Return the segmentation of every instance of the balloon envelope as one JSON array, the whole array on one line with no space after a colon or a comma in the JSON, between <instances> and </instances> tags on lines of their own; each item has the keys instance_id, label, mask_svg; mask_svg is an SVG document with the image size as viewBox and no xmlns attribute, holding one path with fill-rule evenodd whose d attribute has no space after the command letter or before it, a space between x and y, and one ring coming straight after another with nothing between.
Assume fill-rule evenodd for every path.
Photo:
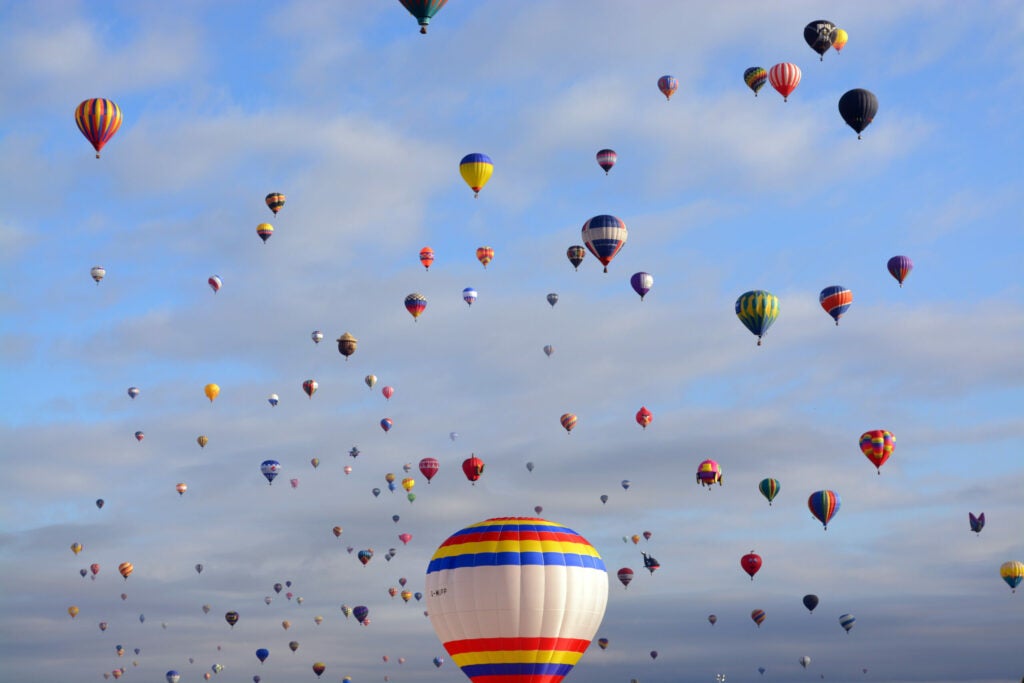
<instances>
[{"instance_id":1,"label":"balloon envelope","mask_svg":"<svg viewBox=\"0 0 1024 683\"><path fill-rule=\"evenodd\" d=\"M96 152L96 158L100 159L100 151L119 129L122 123L122 113L117 104L110 100L102 98L92 98L81 102L76 109L75 114L76 123L80 131L92 145Z\"/></svg>"},{"instance_id":2,"label":"balloon envelope","mask_svg":"<svg viewBox=\"0 0 1024 683\"><path fill-rule=\"evenodd\" d=\"M428 566L426 580L427 612L437 635L454 661L472 681L506 680L559 681L576 665L600 624L607 601L607 574L599 554L584 538L571 529L539 518L509 518L490 519L470 526L452 535L437 549Z\"/></svg>"},{"instance_id":3,"label":"balloon envelope","mask_svg":"<svg viewBox=\"0 0 1024 683\"><path fill-rule=\"evenodd\" d=\"M767 71L761 67L750 67L744 71L743 77L746 84L754 93L756 97L759 90L764 86L768 79Z\"/></svg>"},{"instance_id":4,"label":"balloon envelope","mask_svg":"<svg viewBox=\"0 0 1024 683\"><path fill-rule=\"evenodd\" d=\"M479 192L487 183L493 172L493 161L488 155L480 153L473 153L465 156L460 162L460 174L464 180L474 192L474 197L477 197Z\"/></svg>"},{"instance_id":5,"label":"balloon envelope","mask_svg":"<svg viewBox=\"0 0 1024 683\"><path fill-rule=\"evenodd\" d=\"M607 215L592 216L581 228L581 236L587 248L604 266L604 272L607 272L607 266L624 245L628 237L628 231L624 222L615 216Z\"/></svg>"},{"instance_id":6,"label":"balloon envelope","mask_svg":"<svg viewBox=\"0 0 1024 683\"><path fill-rule=\"evenodd\" d=\"M838 103L839 112L844 121L858 134L858 139L861 139L861 132L873 121L878 109L878 101L876 96L871 92L865 89L857 88L848 91L842 95Z\"/></svg>"},{"instance_id":7,"label":"balloon envelope","mask_svg":"<svg viewBox=\"0 0 1024 683\"><path fill-rule=\"evenodd\" d=\"M660 77L657 83L659 89L665 96L667 101L670 100L672 95L677 91L679 86L678 79L670 75L665 75Z\"/></svg>"}]
</instances>

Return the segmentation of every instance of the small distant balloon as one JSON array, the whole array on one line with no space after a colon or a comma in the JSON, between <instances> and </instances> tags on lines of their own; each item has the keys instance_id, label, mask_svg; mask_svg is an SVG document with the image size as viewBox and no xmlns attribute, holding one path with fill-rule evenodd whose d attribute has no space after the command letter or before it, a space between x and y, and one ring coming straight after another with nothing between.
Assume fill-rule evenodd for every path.
<instances>
[{"instance_id":1,"label":"small distant balloon","mask_svg":"<svg viewBox=\"0 0 1024 683\"><path fill-rule=\"evenodd\" d=\"M276 407L279 402L279 396L273 393L268 396L268 402L272 407Z\"/></svg>"},{"instance_id":2,"label":"small distant balloon","mask_svg":"<svg viewBox=\"0 0 1024 683\"><path fill-rule=\"evenodd\" d=\"M463 290L462 295L465 302L470 306L477 300L478 296L478 291L470 287L468 287Z\"/></svg>"},{"instance_id":3,"label":"small distant balloon","mask_svg":"<svg viewBox=\"0 0 1024 683\"><path fill-rule=\"evenodd\" d=\"M614 167L617 161L617 155L615 151L610 149L602 149L597 152L596 157L597 162L608 176L609 171Z\"/></svg>"},{"instance_id":4,"label":"small distant balloon","mask_svg":"<svg viewBox=\"0 0 1024 683\"><path fill-rule=\"evenodd\" d=\"M221 278L217 275L213 275L208 278L208 284L212 290L216 294L222 287L223 282Z\"/></svg>"},{"instance_id":5,"label":"small distant balloon","mask_svg":"<svg viewBox=\"0 0 1024 683\"><path fill-rule=\"evenodd\" d=\"M551 307L554 307L557 303L559 299L559 295L553 292L548 294L546 298Z\"/></svg>"},{"instance_id":6,"label":"small distant balloon","mask_svg":"<svg viewBox=\"0 0 1024 683\"><path fill-rule=\"evenodd\" d=\"M554 353L554 346L550 345L545 345L543 348L544 353L549 357Z\"/></svg>"},{"instance_id":7,"label":"small distant balloon","mask_svg":"<svg viewBox=\"0 0 1024 683\"><path fill-rule=\"evenodd\" d=\"M913 269L914 265L910 257L902 255L898 255L890 258L887 263L887 268L889 272L898 282L901 289L904 282Z\"/></svg>"}]
</instances>

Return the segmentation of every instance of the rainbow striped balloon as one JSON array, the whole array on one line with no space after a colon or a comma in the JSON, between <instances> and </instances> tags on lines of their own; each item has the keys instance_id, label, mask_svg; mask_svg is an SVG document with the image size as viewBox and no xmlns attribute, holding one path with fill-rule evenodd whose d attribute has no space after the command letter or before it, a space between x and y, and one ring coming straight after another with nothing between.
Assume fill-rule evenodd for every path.
<instances>
[{"instance_id":1,"label":"rainbow striped balloon","mask_svg":"<svg viewBox=\"0 0 1024 683\"><path fill-rule=\"evenodd\" d=\"M490 519L464 528L445 540L432 557L426 572L427 611L436 633L453 660L474 683L557 683L574 668L601 624L607 601L608 581L605 565L594 547L572 529L538 518L507 517Z\"/></svg>"}]
</instances>

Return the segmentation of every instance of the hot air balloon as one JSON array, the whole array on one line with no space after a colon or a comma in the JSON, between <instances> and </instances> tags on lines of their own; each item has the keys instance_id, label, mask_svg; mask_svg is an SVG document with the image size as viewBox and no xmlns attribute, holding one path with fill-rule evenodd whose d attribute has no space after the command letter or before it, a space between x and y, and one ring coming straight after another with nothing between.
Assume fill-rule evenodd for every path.
<instances>
[{"instance_id":1,"label":"hot air balloon","mask_svg":"<svg viewBox=\"0 0 1024 683\"><path fill-rule=\"evenodd\" d=\"M474 455L462 462L462 469L467 479L471 482L475 483L480 477L484 470L484 461Z\"/></svg>"},{"instance_id":2,"label":"hot air balloon","mask_svg":"<svg viewBox=\"0 0 1024 683\"><path fill-rule=\"evenodd\" d=\"M384 386L381 392L386 400L390 400L394 393L394 388L391 386Z\"/></svg>"},{"instance_id":3,"label":"hot air balloon","mask_svg":"<svg viewBox=\"0 0 1024 683\"><path fill-rule=\"evenodd\" d=\"M401 484L404 490L407 492L411 491L415 485L415 481L412 477L407 477L402 480Z\"/></svg>"},{"instance_id":4,"label":"hot air balloon","mask_svg":"<svg viewBox=\"0 0 1024 683\"><path fill-rule=\"evenodd\" d=\"M603 264L605 273L607 273L607 266L624 245L628 237L628 233L625 223L619 218L609 215L600 215L593 217L583 224L581 231L581 236L588 250Z\"/></svg>"},{"instance_id":5,"label":"hot air balloon","mask_svg":"<svg viewBox=\"0 0 1024 683\"><path fill-rule=\"evenodd\" d=\"M631 481L629 480L621 480L621 485L624 490L628 490L629 489L631 485Z\"/></svg>"},{"instance_id":6,"label":"hot air balloon","mask_svg":"<svg viewBox=\"0 0 1024 683\"><path fill-rule=\"evenodd\" d=\"M657 658L658 656L658 651L656 650L652 650L649 654L652 660Z\"/></svg>"},{"instance_id":7,"label":"hot air balloon","mask_svg":"<svg viewBox=\"0 0 1024 683\"><path fill-rule=\"evenodd\" d=\"M1024 562L1016 561L1007 561L1002 564L1000 568L1000 577L1004 580L1014 593L1017 586L1019 586L1024 578Z\"/></svg>"},{"instance_id":8,"label":"hot air balloon","mask_svg":"<svg viewBox=\"0 0 1024 683\"><path fill-rule=\"evenodd\" d=\"M432 661L436 668L440 668L443 664L444 660L442 656L435 656Z\"/></svg>"},{"instance_id":9,"label":"hot air balloon","mask_svg":"<svg viewBox=\"0 0 1024 683\"><path fill-rule=\"evenodd\" d=\"M493 260L494 254L494 249L490 247L484 246L476 249L476 257L484 267L486 269L487 265Z\"/></svg>"},{"instance_id":10,"label":"hot air balloon","mask_svg":"<svg viewBox=\"0 0 1024 683\"><path fill-rule=\"evenodd\" d=\"M578 267L585 257L586 251L584 247L580 245L573 245L568 248L566 253L569 260L573 266L574 270L578 270Z\"/></svg>"},{"instance_id":11,"label":"hot air balloon","mask_svg":"<svg viewBox=\"0 0 1024 683\"><path fill-rule=\"evenodd\" d=\"M312 669L318 678L323 674L326 669L326 664L322 662L316 662L312 665Z\"/></svg>"},{"instance_id":12,"label":"hot air balloon","mask_svg":"<svg viewBox=\"0 0 1024 683\"><path fill-rule=\"evenodd\" d=\"M914 266L913 262L910 257L902 255L898 255L890 258L887 263L887 268L889 272L898 282L901 288L905 280L911 272Z\"/></svg>"},{"instance_id":13,"label":"hot air balloon","mask_svg":"<svg viewBox=\"0 0 1024 683\"><path fill-rule=\"evenodd\" d=\"M237 611L228 611L225 615L225 620L232 628L237 623L239 619L239 615Z\"/></svg>"},{"instance_id":14,"label":"hot air balloon","mask_svg":"<svg viewBox=\"0 0 1024 683\"><path fill-rule=\"evenodd\" d=\"M102 509L105 503L103 499L97 499L95 502L96 506L98 509Z\"/></svg>"},{"instance_id":15,"label":"hot air balloon","mask_svg":"<svg viewBox=\"0 0 1024 683\"><path fill-rule=\"evenodd\" d=\"M575 426L577 422L577 415L570 413L564 413L560 418L561 426L565 429L567 433L571 432Z\"/></svg>"},{"instance_id":16,"label":"hot air balloon","mask_svg":"<svg viewBox=\"0 0 1024 683\"><path fill-rule=\"evenodd\" d=\"M417 20L420 26L420 33L425 35L430 21L439 10L446 4L447 0L400 0L402 4Z\"/></svg>"},{"instance_id":17,"label":"hot air balloon","mask_svg":"<svg viewBox=\"0 0 1024 683\"><path fill-rule=\"evenodd\" d=\"M806 25L803 32L805 41L820 57L819 61L823 61L823 56L832 46L832 39L833 33L836 27L833 23L827 20L815 20Z\"/></svg>"},{"instance_id":18,"label":"hot air balloon","mask_svg":"<svg viewBox=\"0 0 1024 683\"><path fill-rule=\"evenodd\" d=\"M895 438L893 434L885 430L871 430L863 434L860 438L860 447L865 456L876 466L876 471L880 476L880 468L889 458L894 451L895 443Z\"/></svg>"},{"instance_id":19,"label":"hot air balloon","mask_svg":"<svg viewBox=\"0 0 1024 683\"><path fill-rule=\"evenodd\" d=\"M265 648L261 648L256 650L255 655L262 665L269 656L269 650Z\"/></svg>"},{"instance_id":20,"label":"hot air balloon","mask_svg":"<svg viewBox=\"0 0 1024 683\"><path fill-rule=\"evenodd\" d=\"M133 564L129 562L123 562L118 566L118 570L121 575L127 580L128 576L133 572L134 568Z\"/></svg>"},{"instance_id":21,"label":"hot air balloon","mask_svg":"<svg viewBox=\"0 0 1024 683\"><path fill-rule=\"evenodd\" d=\"M653 285L653 276L645 272L637 272L631 276L630 284L634 290L640 297L642 301Z\"/></svg>"},{"instance_id":22,"label":"hot air balloon","mask_svg":"<svg viewBox=\"0 0 1024 683\"><path fill-rule=\"evenodd\" d=\"M607 574L599 554L584 538L571 529L539 518L497 518L474 524L452 535L440 546L428 565L426 579L427 611L432 624L447 652L470 679L481 683L497 679L559 681L575 666L600 624L607 600Z\"/></svg>"},{"instance_id":23,"label":"hot air balloon","mask_svg":"<svg viewBox=\"0 0 1024 683\"><path fill-rule=\"evenodd\" d=\"M128 388L127 393L131 399L135 399L140 393L140 389L133 386Z\"/></svg>"},{"instance_id":24,"label":"hot air balloon","mask_svg":"<svg viewBox=\"0 0 1024 683\"><path fill-rule=\"evenodd\" d=\"M351 611L357 620L360 624L365 625L369 623L368 621L369 609L365 606L357 606Z\"/></svg>"},{"instance_id":25,"label":"hot air balloon","mask_svg":"<svg viewBox=\"0 0 1024 683\"><path fill-rule=\"evenodd\" d=\"M383 418L380 422L380 426L386 434L391 429L393 425L393 421L389 418Z\"/></svg>"},{"instance_id":26,"label":"hot air balloon","mask_svg":"<svg viewBox=\"0 0 1024 683\"><path fill-rule=\"evenodd\" d=\"M696 475L696 481L701 485L709 488L716 483L721 486L722 482L722 472L719 464L715 461L710 459L706 459L699 464Z\"/></svg>"},{"instance_id":27,"label":"hot air balloon","mask_svg":"<svg viewBox=\"0 0 1024 683\"><path fill-rule=\"evenodd\" d=\"M861 132L873 121L878 109L878 101L876 96L866 89L858 88L845 92L839 100L838 105L839 112L844 121L858 134L858 139L861 139Z\"/></svg>"},{"instance_id":28,"label":"hot air balloon","mask_svg":"<svg viewBox=\"0 0 1024 683\"><path fill-rule=\"evenodd\" d=\"M201 608L205 615L209 613L211 609L210 605L206 604L204 604Z\"/></svg>"},{"instance_id":29,"label":"hot air balloon","mask_svg":"<svg viewBox=\"0 0 1024 683\"><path fill-rule=\"evenodd\" d=\"M848 41L848 33L844 30L838 27L833 30L831 37L832 46L836 51L839 54Z\"/></svg>"},{"instance_id":30,"label":"hot air balloon","mask_svg":"<svg viewBox=\"0 0 1024 683\"><path fill-rule=\"evenodd\" d=\"M412 539L412 535L408 533L402 533L398 535L399 540L405 545Z\"/></svg>"},{"instance_id":31,"label":"hot air balloon","mask_svg":"<svg viewBox=\"0 0 1024 683\"><path fill-rule=\"evenodd\" d=\"M669 101L674 93L678 90L678 80L674 77L670 75L665 75L660 77L657 84L659 89L665 96L667 101Z\"/></svg>"},{"instance_id":32,"label":"hot air balloon","mask_svg":"<svg viewBox=\"0 0 1024 683\"><path fill-rule=\"evenodd\" d=\"M534 464L531 460L526 463L526 469L531 473L534 469Z\"/></svg>"},{"instance_id":33,"label":"hot air balloon","mask_svg":"<svg viewBox=\"0 0 1024 683\"><path fill-rule=\"evenodd\" d=\"M100 159L100 151L119 129L122 122L122 113L117 104L110 100L101 98L93 98L81 102L76 109L75 114L76 124L81 132L93 146L96 152L96 158Z\"/></svg>"},{"instance_id":34,"label":"hot air balloon","mask_svg":"<svg viewBox=\"0 0 1024 683\"><path fill-rule=\"evenodd\" d=\"M737 300L735 306L735 311L738 318L757 338L757 346L762 345L762 338L777 318L779 313L779 299L765 290L752 290L741 295Z\"/></svg>"},{"instance_id":35,"label":"hot air balloon","mask_svg":"<svg viewBox=\"0 0 1024 683\"><path fill-rule=\"evenodd\" d=\"M73 619L80 613L79 607L72 605L67 608L68 615Z\"/></svg>"},{"instance_id":36,"label":"hot air balloon","mask_svg":"<svg viewBox=\"0 0 1024 683\"><path fill-rule=\"evenodd\" d=\"M262 473L268 481L268 485L272 485L273 480L279 473L281 469L280 463L275 460L269 459L262 462L260 468Z\"/></svg>"},{"instance_id":37,"label":"hot air balloon","mask_svg":"<svg viewBox=\"0 0 1024 683\"><path fill-rule=\"evenodd\" d=\"M265 244L273 234L274 230L273 226L268 223L259 223L256 228L256 232L263 242Z\"/></svg>"},{"instance_id":38,"label":"hot air balloon","mask_svg":"<svg viewBox=\"0 0 1024 683\"><path fill-rule=\"evenodd\" d=\"M379 488L373 488L371 492L375 496L373 497L378 497L381 491Z\"/></svg>"},{"instance_id":39,"label":"hot air balloon","mask_svg":"<svg viewBox=\"0 0 1024 683\"><path fill-rule=\"evenodd\" d=\"M215 294L221 289L223 283L221 278L217 275L213 275L208 278L208 284L209 286Z\"/></svg>"},{"instance_id":40,"label":"hot air balloon","mask_svg":"<svg viewBox=\"0 0 1024 683\"><path fill-rule=\"evenodd\" d=\"M298 487L300 480L297 478L293 478L291 479L290 480L290 484L293 489Z\"/></svg>"},{"instance_id":41,"label":"hot air balloon","mask_svg":"<svg viewBox=\"0 0 1024 683\"><path fill-rule=\"evenodd\" d=\"M98 286L100 282L105 276L106 272L104 267L100 266L95 266L90 269L90 274Z\"/></svg>"},{"instance_id":42,"label":"hot air balloon","mask_svg":"<svg viewBox=\"0 0 1024 683\"><path fill-rule=\"evenodd\" d=\"M196 438L197 443L201 448L205 448L209 440L207 436L201 435Z\"/></svg>"},{"instance_id":43,"label":"hot air balloon","mask_svg":"<svg viewBox=\"0 0 1024 683\"><path fill-rule=\"evenodd\" d=\"M419 251L419 259L424 268L428 271L435 259L435 255L433 249L427 245Z\"/></svg>"},{"instance_id":44,"label":"hot air balloon","mask_svg":"<svg viewBox=\"0 0 1024 683\"><path fill-rule=\"evenodd\" d=\"M478 296L478 291L470 287L468 287L463 290L462 295L465 302L470 306L477 300Z\"/></svg>"},{"instance_id":45,"label":"hot air balloon","mask_svg":"<svg viewBox=\"0 0 1024 683\"><path fill-rule=\"evenodd\" d=\"M741 557L740 564L744 571L751 577L751 581L753 581L754 576L760 569L762 565L762 558L752 550L751 552Z\"/></svg>"},{"instance_id":46,"label":"hot air balloon","mask_svg":"<svg viewBox=\"0 0 1024 683\"><path fill-rule=\"evenodd\" d=\"M714 614L709 614L707 618L708 621L713 627L717 621L717 616Z\"/></svg>"},{"instance_id":47,"label":"hot air balloon","mask_svg":"<svg viewBox=\"0 0 1024 683\"><path fill-rule=\"evenodd\" d=\"M407 310L416 321L425 309L427 304L427 300L425 296L419 293L411 293L405 299L405 306Z\"/></svg>"},{"instance_id":48,"label":"hot air balloon","mask_svg":"<svg viewBox=\"0 0 1024 683\"><path fill-rule=\"evenodd\" d=\"M145 438L144 432L140 431L136 431L134 435L137 441L140 442Z\"/></svg>"},{"instance_id":49,"label":"hot air balloon","mask_svg":"<svg viewBox=\"0 0 1024 683\"><path fill-rule=\"evenodd\" d=\"M311 400L312 395L317 391L318 387L318 382L313 379L308 379L302 383L302 387L303 390Z\"/></svg>"},{"instance_id":50,"label":"hot air balloon","mask_svg":"<svg viewBox=\"0 0 1024 683\"><path fill-rule=\"evenodd\" d=\"M367 565L372 558L374 554L373 549L366 549L358 551L357 556L358 560L365 566Z\"/></svg>"},{"instance_id":51,"label":"hot air balloon","mask_svg":"<svg viewBox=\"0 0 1024 683\"><path fill-rule=\"evenodd\" d=\"M273 586L275 593L280 594L281 590L284 588L283 584L279 583L275 583Z\"/></svg>"},{"instance_id":52,"label":"hot air balloon","mask_svg":"<svg viewBox=\"0 0 1024 683\"><path fill-rule=\"evenodd\" d=\"M547 295L546 299L550 306L553 307L556 305L559 299L559 294L551 292Z\"/></svg>"},{"instance_id":53,"label":"hot air balloon","mask_svg":"<svg viewBox=\"0 0 1024 683\"><path fill-rule=\"evenodd\" d=\"M973 513L969 513L970 530L978 534L979 535L985 524L985 516L983 512L976 517Z\"/></svg>"},{"instance_id":54,"label":"hot air balloon","mask_svg":"<svg viewBox=\"0 0 1024 683\"><path fill-rule=\"evenodd\" d=\"M651 555L647 553L642 551L644 566L652 575L656 570L660 568L660 563Z\"/></svg>"},{"instance_id":55,"label":"hot air balloon","mask_svg":"<svg viewBox=\"0 0 1024 683\"><path fill-rule=\"evenodd\" d=\"M460 173L467 184L474 192L474 197L478 197L478 193L487 183L493 172L493 163L490 157L485 154L477 153L473 153L465 156L460 162Z\"/></svg>"},{"instance_id":56,"label":"hot air balloon","mask_svg":"<svg viewBox=\"0 0 1024 683\"><path fill-rule=\"evenodd\" d=\"M220 392L220 388L217 384L211 383L204 386L204 395L208 398L211 403L216 399Z\"/></svg>"},{"instance_id":57,"label":"hot air balloon","mask_svg":"<svg viewBox=\"0 0 1024 683\"><path fill-rule=\"evenodd\" d=\"M310 461L311 465L316 469L317 469L320 463L320 459L317 457L312 457Z\"/></svg>"},{"instance_id":58,"label":"hot air balloon","mask_svg":"<svg viewBox=\"0 0 1024 683\"><path fill-rule=\"evenodd\" d=\"M748 68L744 71L743 77L746 84L754 93L756 97L760 89L764 86L768 79L768 73L763 67L756 66Z\"/></svg>"},{"instance_id":59,"label":"hot air balloon","mask_svg":"<svg viewBox=\"0 0 1024 683\"><path fill-rule=\"evenodd\" d=\"M279 396L276 394L270 394L267 399L269 404L273 407L277 406L279 402Z\"/></svg>"},{"instance_id":60,"label":"hot air balloon","mask_svg":"<svg viewBox=\"0 0 1024 683\"><path fill-rule=\"evenodd\" d=\"M780 490L780 484L778 480L771 478L764 478L759 484L759 489L761 493L768 501L770 506L775 497L777 496Z\"/></svg>"},{"instance_id":61,"label":"hot air balloon","mask_svg":"<svg viewBox=\"0 0 1024 683\"><path fill-rule=\"evenodd\" d=\"M266 195L265 201L269 209L276 215L286 202L286 195L278 192L273 192Z\"/></svg>"},{"instance_id":62,"label":"hot air balloon","mask_svg":"<svg viewBox=\"0 0 1024 683\"><path fill-rule=\"evenodd\" d=\"M803 668L807 668L811 661L811 658L808 656L804 656L800 657L799 662Z\"/></svg>"},{"instance_id":63,"label":"hot air balloon","mask_svg":"<svg viewBox=\"0 0 1024 683\"><path fill-rule=\"evenodd\" d=\"M546 356L550 357L553 353L555 348L551 345L546 345L542 348Z\"/></svg>"},{"instance_id":64,"label":"hot air balloon","mask_svg":"<svg viewBox=\"0 0 1024 683\"><path fill-rule=\"evenodd\" d=\"M70 548L75 555L79 554L83 548L82 544L78 542L75 542L71 544Z\"/></svg>"},{"instance_id":65,"label":"hot air balloon","mask_svg":"<svg viewBox=\"0 0 1024 683\"><path fill-rule=\"evenodd\" d=\"M377 377L371 374L364 377L364 382L371 390L377 381Z\"/></svg>"},{"instance_id":66,"label":"hot air balloon","mask_svg":"<svg viewBox=\"0 0 1024 683\"><path fill-rule=\"evenodd\" d=\"M290 628L291 624L289 620L283 620L281 623L282 627L284 630L288 630Z\"/></svg>"},{"instance_id":67,"label":"hot air balloon","mask_svg":"<svg viewBox=\"0 0 1024 683\"><path fill-rule=\"evenodd\" d=\"M841 505L841 500L839 494L830 490L821 490L811 494L808 500L808 506L812 514L816 518L823 523L823 528L827 530L827 524L839 510Z\"/></svg>"},{"instance_id":68,"label":"hot air balloon","mask_svg":"<svg viewBox=\"0 0 1024 683\"><path fill-rule=\"evenodd\" d=\"M319 344L324 338L324 334L319 330L314 330L311 334L311 338L314 343Z\"/></svg>"},{"instance_id":69,"label":"hot air balloon","mask_svg":"<svg viewBox=\"0 0 1024 683\"><path fill-rule=\"evenodd\" d=\"M774 88L784 97L784 101L788 101L788 95L794 91L801 81L802 73L800 69L796 64L790 63L780 63L773 66L769 71L769 81Z\"/></svg>"},{"instance_id":70,"label":"hot air balloon","mask_svg":"<svg viewBox=\"0 0 1024 683\"><path fill-rule=\"evenodd\" d=\"M596 157L597 162L607 175L617 162L617 155L615 151L610 149L602 149L597 152Z\"/></svg>"},{"instance_id":71,"label":"hot air balloon","mask_svg":"<svg viewBox=\"0 0 1024 683\"><path fill-rule=\"evenodd\" d=\"M439 469L439 462L436 458L426 457L419 461L419 470L427 480L429 484L432 479L437 473Z\"/></svg>"},{"instance_id":72,"label":"hot air balloon","mask_svg":"<svg viewBox=\"0 0 1024 683\"><path fill-rule=\"evenodd\" d=\"M766 614L764 610L756 609L751 612L751 618L759 628L766 618Z\"/></svg>"},{"instance_id":73,"label":"hot air balloon","mask_svg":"<svg viewBox=\"0 0 1024 683\"><path fill-rule=\"evenodd\" d=\"M347 359L356 352L358 341L351 333L346 332L337 339L338 348L339 352ZM374 382L377 380L374 376ZM367 377L373 377L371 375Z\"/></svg>"},{"instance_id":74,"label":"hot air balloon","mask_svg":"<svg viewBox=\"0 0 1024 683\"><path fill-rule=\"evenodd\" d=\"M836 326L838 326L840 317L849 309L853 301L852 291L842 286L835 285L824 288L820 293L819 298L820 306L834 319Z\"/></svg>"},{"instance_id":75,"label":"hot air balloon","mask_svg":"<svg viewBox=\"0 0 1024 683\"><path fill-rule=\"evenodd\" d=\"M175 485L175 489L181 497L186 492L188 488L187 484L183 483L179 483Z\"/></svg>"},{"instance_id":76,"label":"hot air balloon","mask_svg":"<svg viewBox=\"0 0 1024 683\"><path fill-rule=\"evenodd\" d=\"M180 679L180 675L177 671L173 670L169 670L166 674L167 683L179 683Z\"/></svg>"},{"instance_id":77,"label":"hot air balloon","mask_svg":"<svg viewBox=\"0 0 1024 683\"><path fill-rule=\"evenodd\" d=\"M842 627L848 633L852 628L856 620L854 616L850 614L844 614L839 616L839 622Z\"/></svg>"}]
</instances>

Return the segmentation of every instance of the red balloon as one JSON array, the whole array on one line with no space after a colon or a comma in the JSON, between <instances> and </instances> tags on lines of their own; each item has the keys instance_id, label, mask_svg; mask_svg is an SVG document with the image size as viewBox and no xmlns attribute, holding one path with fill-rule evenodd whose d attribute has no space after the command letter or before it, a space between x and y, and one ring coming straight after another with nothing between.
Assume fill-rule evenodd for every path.
<instances>
[{"instance_id":1,"label":"red balloon","mask_svg":"<svg viewBox=\"0 0 1024 683\"><path fill-rule=\"evenodd\" d=\"M627 567L624 567L618 570L617 577L624 587L628 587L629 583L633 580L634 573L632 569Z\"/></svg>"},{"instance_id":2,"label":"red balloon","mask_svg":"<svg viewBox=\"0 0 1024 683\"><path fill-rule=\"evenodd\" d=\"M653 421L653 414L646 407L642 407L636 414L635 418L637 423L644 429Z\"/></svg>"},{"instance_id":3,"label":"red balloon","mask_svg":"<svg viewBox=\"0 0 1024 683\"><path fill-rule=\"evenodd\" d=\"M752 551L751 552L743 556L740 562L743 569L750 576L752 582L754 575L760 570L762 563L762 557Z\"/></svg>"},{"instance_id":4,"label":"red balloon","mask_svg":"<svg viewBox=\"0 0 1024 683\"><path fill-rule=\"evenodd\" d=\"M484 470L484 462L474 455L473 455L462 463L462 468L465 475L470 482L474 482L478 480Z\"/></svg>"},{"instance_id":5,"label":"red balloon","mask_svg":"<svg viewBox=\"0 0 1024 683\"><path fill-rule=\"evenodd\" d=\"M437 459L430 457L424 457L419 463L419 470L427 480L429 485L429 483L439 470L439 462Z\"/></svg>"}]
</instances>

